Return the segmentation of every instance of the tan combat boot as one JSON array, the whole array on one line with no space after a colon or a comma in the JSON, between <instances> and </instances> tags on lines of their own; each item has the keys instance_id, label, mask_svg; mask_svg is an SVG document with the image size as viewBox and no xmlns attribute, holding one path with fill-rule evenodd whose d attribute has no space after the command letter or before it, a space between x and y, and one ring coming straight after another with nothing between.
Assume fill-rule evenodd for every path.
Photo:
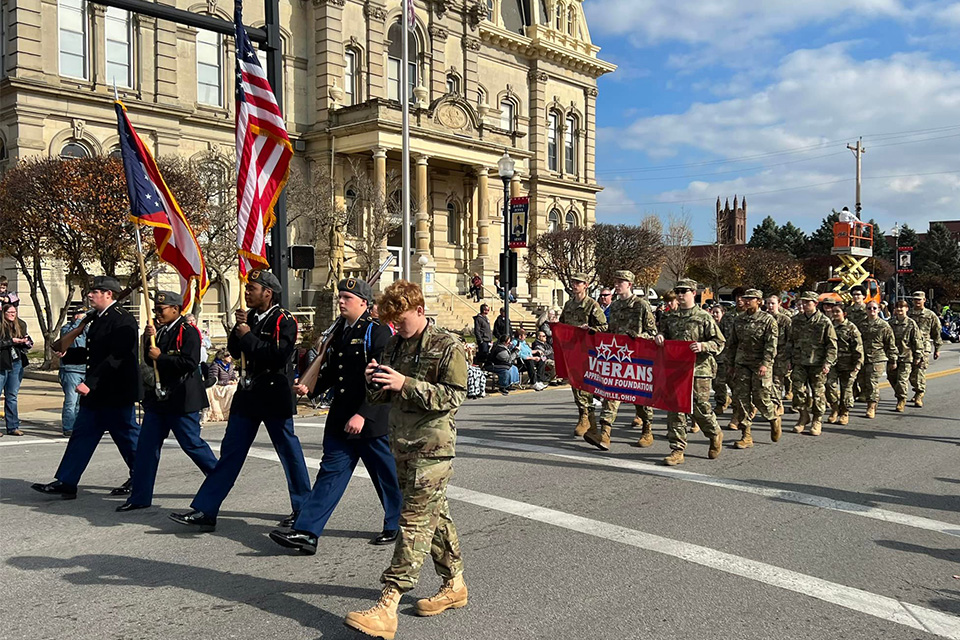
<instances>
[{"instance_id":1,"label":"tan combat boot","mask_svg":"<svg viewBox=\"0 0 960 640\"><path fill-rule=\"evenodd\" d=\"M783 416L785 411L783 404L781 404L777 406L777 416Z\"/></svg>"},{"instance_id":2,"label":"tan combat boot","mask_svg":"<svg viewBox=\"0 0 960 640\"><path fill-rule=\"evenodd\" d=\"M735 431L740 430L741 426L739 421L734 416L726 428L728 430Z\"/></svg>"},{"instance_id":3,"label":"tan combat boot","mask_svg":"<svg viewBox=\"0 0 960 640\"><path fill-rule=\"evenodd\" d=\"M586 412L581 412L579 420L575 428L574 433L575 437L582 437L587 431L591 427L588 416Z\"/></svg>"},{"instance_id":4,"label":"tan combat boot","mask_svg":"<svg viewBox=\"0 0 960 640\"><path fill-rule=\"evenodd\" d=\"M708 459L714 459L718 458L721 452L723 437L722 430L718 429L715 436L711 438L708 453Z\"/></svg>"},{"instance_id":5,"label":"tan combat boot","mask_svg":"<svg viewBox=\"0 0 960 640\"><path fill-rule=\"evenodd\" d=\"M914 406L919 408L923 407L923 398L924 394L922 393L917 393L913 399Z\"/></svg>"},{"instance_id":6,"label":"tan combat boot","mask_svg":"<svg viewBox=\"0 0 960 640\"><path fill-rule=\"evenodd\" d=\"M725 407L725 403L721 403L717 402L719 403L715 403L714 410L716 415L721 415L724 413Z\"/></svg>"},{"instance_id":7,"label":"tan combat boot","mask_svg":"<svg viewBox=\"0 0 960 640\"><path fill-rule=\"evenodd\" d=\"M421 599L416 602L416 615L427 617L436 615L448 609L462 608L468 604L468 591L461 574L444 582L437 594L428 599Z\"/></svg>"},{"instance_id":8,"label":"tan combat boot","mask_svg":"<svg viewBox=\"0 0 960 640\"><path fill-rule=\"evenodd\" d=\"M640 428L642 425L642 419L638 416L637 416L633 419L632 424L631 423L632 428Z\"/></svg>"},{"instance_id":9,"label":"tan combat boot","mask_svg":"<svg viewBox=\"0 0 960 640\"><path fill-rule=\"evenodd\" d=\"M754 406L751 411L749 415L749 419L752 420L756 417L757 411L758 411L756 407Z\"/></svg>"},{"instance_id":10,"label":"tan combat boot","mask_svg":"<svg viewBox=\"0 0 960 640\"><path fill-rule=\"evenodd\" d=\"M751 431L751 426L741 426L741 432L742 434L741 439L734 443L734 447L738 449L744 449L753 447L753 441Z\"/></svg>"},{"instance_id":11,"label":"tan combat boot","mask_svg":"<svg viewBox=\"0 0 960 640\"><path fill-rule=\"evenodd\" d=\"M794 433L802 433L804 429L809 422L809 411L805 408L801 408L799 411L799 416L798 421L794 427L793 430Z\"/></svg>"},{"instance_id":12,"label":"tan combat boot","mask_svg":"<svg viewBox=\"0 0 960 640\"><path fill-rule=\"evenodd\" d=\"M398 623L397 610L401 595L395 587L385 587L377 603L372 608L362 611L349 612L343 621L346 626L368 635L388 640L394 640Z\"/></svg>"},{"instance_id":13,"label":"tan combat boot","mask_svg":"<svg viewBox=\"0 0 960 640\"><path fill-rule=\"evenodd\" d=\"M652 432L652 424L648 422L642 425L643 430L642 431L641 436L637 442L637 446L643 448L649 447L653 444L654 438Z\"/></svg>"},{"instance_id":14,"label":"tan combat boot","mask_svg":"<svg viewBox=\"0 0 960 640\"><path fill-rule=\"evenodd\" d=\"M814 419L811 425L810 435L814 436L818 436L821 434L822 426L822 422L818 419Z\"/></svg>"},{"instance_id":15,"label":"tan combat boot","mask_svg":"<svg viewBox=\"0 0 960 640\"><path fill-rule=\"evenodd\" d=\"M895 408L895 411L900 413L904 412L906 403L906 399L898 399L897 404Z\"/></svg>"},{"instance_id":16,"label":"tan combat boot","mask_svg":"<svg viewBox=\"0 0 960 640\"><path fill-rule=\"evenodd\" d=\"M771 429L771 438L772 442L776 443L780 439L782 432L782 424L781 419L779 416L770 421Z\"/></svg>"},{"instance_id":17,"label":"tan combat boot","mask_svg":"<svg viewBox=\"0 0 960 640\"><path fill-rule=\"evenodd\" d=\"M676 466L684 462L684 453L680 450L674 449L668 456L663 459L663 463L667 466Z\"/></svg>"},{"instance_id":18,"label":"tan combat boot","mask_svg":"<svg viewBox=\"0 0 960 640\"><path fill-rule=\"evenodd\" d=\"M831 412L826 421L831 424L836 424L840 414L840 410L838 405L831 405Z\"/></svg>"},{"instance_id":19,"label":"tan combat boot","mask_svg":"<svg viewBox=\"0 0 960 640\"><path fill-rule=\"evenodd\" d=\"M696 423L691 416L691 426L689 430L690 433L696 433L700 432L700 428Z\"/></svg>"},{"instance_id":20,"label":"tan combat boot","mask_svg":"<svg viewBox=\"0 0 960 640\"><path fill-rule=\"evenodd\" d=\"M608 451L610 447L610 441L611 425L602 422L598 431L592 427L585 433L583 437L586 442L604 451Z\"/></svg>"},{"instance_id":21,"label":"tan combat boot","mask_svg":"<svg viewBox=\"0 0 960 640\"><path fill-rule=\"evenodd\" d=\"M846 407L841 408L841 412L837 422L838 425L847 425L849 422L849 413Z\"/></svg>"},{"instance_id":22,"label":"tan combat boot","mask_svg":"<svg viewBox=\"0 0 960 640\"><path fill-rule=\"evenodd\" d=\"M867 408L866 410L865 417L871 419L875 418L877 403L875 402L868 402Z\"/></svg>"}]
</instances>

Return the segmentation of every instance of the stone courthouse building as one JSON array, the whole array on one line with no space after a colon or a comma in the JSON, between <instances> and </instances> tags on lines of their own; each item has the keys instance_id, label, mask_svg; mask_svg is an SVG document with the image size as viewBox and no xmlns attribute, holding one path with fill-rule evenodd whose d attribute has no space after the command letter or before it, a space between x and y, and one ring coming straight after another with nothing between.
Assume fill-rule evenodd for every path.
<instances>
[{"instance_id":1,"label":"stone courthouse building","mask_svg":"<svg viewBox=\"0 0 960 640\"><path fill-rule=\"evenodd\" d=\"M465 293L471 273L480 271L491 288L502 245L502 186L495 164L506 149L517 162L518 173L510 186L512 194L530 196L530 236L560 227L593 224L598 186L595 176L597 78L616 67L598 58L599 48L592 43L580 0L415 0L416 26L409 44L411 109L413 278L429 270L436 295ZM69 157L113 153L118 143L113 102L114 82L138 131L156 155L178 154L198 164L215 152L232 156L234 141L234 45L231 38L80 0L2 0L2 63L0 73L0 167L34 154ZM285 118L302 172L333 166L338 199L351 198L352 167L360 165L385 193L389 175L399 175L401 152L401 0L281 0ZM521 267L520 298L557 303L557 284L526 281ZM231 2L179 0L177 7L232 20ZM321 286L326 279L327 261L320 255L317 268L304 279L307 289ZM262 3L248 2L244 22L253 26L263 25ZM208 306L236 297L236 290L209 293ZM388 240L389 250L399 255L399 230ZM5 275L17 281L12 264L0 264Z\"/></svg>"}]
</instances>

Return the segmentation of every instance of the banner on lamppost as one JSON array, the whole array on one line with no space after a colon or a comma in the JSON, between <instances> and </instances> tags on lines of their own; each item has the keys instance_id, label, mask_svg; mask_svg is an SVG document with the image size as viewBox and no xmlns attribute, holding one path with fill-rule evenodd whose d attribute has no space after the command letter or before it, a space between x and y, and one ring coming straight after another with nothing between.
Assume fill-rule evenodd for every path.
<instances>
[{"instance_id":1,"label":"banner on lamppost","mask_svg":"<svg viewBox=\"0 0 960 640\"><path fill-rule=\"evenodd\" d=\"M509 242L510 248L527 248L527 233L529 202L529 197L519 197L510 199Z\"/></svg>"},{"instance_id":2,"label":"banner on lamppost","mask_svg":"<svg viewBox=\"0 0 960 640\"><path fill-rule=\"evenodd\" d=\"M897 273L902 274L913 274L912 257L913 247L898 247L897 266Z\"/></svg>"}]
</instances>

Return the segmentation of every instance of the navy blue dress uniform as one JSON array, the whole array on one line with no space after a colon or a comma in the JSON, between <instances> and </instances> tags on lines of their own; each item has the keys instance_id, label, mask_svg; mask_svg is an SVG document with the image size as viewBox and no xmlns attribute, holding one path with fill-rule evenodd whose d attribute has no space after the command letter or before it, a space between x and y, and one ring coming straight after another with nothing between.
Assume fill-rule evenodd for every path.
<instances>
[{"instance_id":1,"label":"navy blue dress uniform","mask_svg":"<svg viewBox=\"0 0 960 640\"><path fill-rule=\"evenodd\" d=\"M132 479L132 492L126 503L118 507L117 511L127 511L151 506L163 441L172 431L181 448L206 476L214 470L217 460L210 447L201 437L200 411L209 406L199 366L202 339L198 329L181 317L158 328L155 340L160 353L156 361L156 368L159 375L160 391L153 385L147 385L143 402L143 415ZM159 291L155 299L157 306L182 306L182 296L176 292ZM152 360L146 356L150 345L148 337L144 336L143 362L152 374Z\"/></svg>"},{"instance_id":2,"label":"navy blue dress uniform","mask_svg":"<svg viewBox=\"0 0 960 640\"><path fill-rule=\"evenodd\" d=\"M371 541L375 544L391 544L396 540L402 497L398 481L395 462L389 446L389 404L368 404L364 372L371 359L380 360L384 349L392 336L390 329L372 318L369 311L365 311L352 326L346 325L346 319L341 317L326 352L326 360L310 396L314 397L332 391L332 403L325 423L322 460L314 488L302 507L290 531L275 530L269 536L279 544L311 554L316 552L317 540L346 489L358 461L362 460L384 509L383 532ZM340 281L337 289L371 302L374 294L365 281L351 278ZM346 423L357 413L365 419L360 434L348 434L345 430Z\"/></svg>"},{"instance_id":3,"label":"navy blue dress uniform","mask_svg":"<svg viewBox=\"0 0 960 640\"><path fill-rule=\"evenodd\" d=\"M109 432L128 468L132 471L140 429L135 416L135 404L141 400L143 393L138 354L138 327L135 318L115 301L111 306L97 313L90 324L87 336L87 362L84 382L91 391L79 400L79 410L72 434L55 476L57 482L31 485L35 490L49 494L59 494L66 498L75 498L78 483L104 433ZM119 282L113 277L101 276L94 279L92 290L111 291L116 295L121 291ZM126 482L123 487L113 490L113 495L121 495L129 492Z\"/></svg>"},{"instance_id":4,"label":"navy blue dress uniform","mask_svg":"<svg viewBox=\"0 0 960 640\"><path fill-rule=\"evenodd\" d=\"M170 518L182 524L199 526L201 530L213 530L220 507L236 481L261 424L264 424L285 472L293 511L297 513L312 488L299 439L295 436L293 419L296 401L293 385L295 366L297 327L296 321L288 311L275 304L260 314L253 309L247 310L247 322L251 331L240 337L235 326L228 338L228 351L238 363L243 355L246 360L239 387L235 393L217 465L204 481L190 506L195 510L189 514L172 514ZM272 290L276 298L280 291L279 281L271 272L256 270L250 273L248 281Z\"/></svg>"}]
</instances>

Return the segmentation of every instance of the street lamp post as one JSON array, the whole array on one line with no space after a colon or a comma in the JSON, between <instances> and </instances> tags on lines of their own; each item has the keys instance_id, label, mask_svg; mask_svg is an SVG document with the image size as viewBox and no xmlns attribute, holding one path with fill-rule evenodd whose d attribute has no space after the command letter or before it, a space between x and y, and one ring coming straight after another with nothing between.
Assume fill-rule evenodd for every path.
<instances>
[{"instance_id":1,"label":"street lamp post","mask_svg":"<svg viewBox=\"0 0 960 640\"><path fill-rule=\"evenodd\" d=\"M503 184L503 243L504 249L501 278L503 289L504 314L505 326L508 336L512 335L510 329L509 308L511 284L512 280L510 272L509 219L509 185L515 173L515 163L506 150L498 162L498 172Z\"/></svg>"},{"instance_id":2,"label":"street lamp post","mask_svg":"<svg viewBox=\"0 0 960 640\"><path fill-rule=\"evenodd\" d=\"M895 269L895 282L894 303L898 300L900 293L899 264L899 239L901 232L900 224L896 222L891 232L895 239L895 253L893 262Z\"/></svg>"}]
</instances>

